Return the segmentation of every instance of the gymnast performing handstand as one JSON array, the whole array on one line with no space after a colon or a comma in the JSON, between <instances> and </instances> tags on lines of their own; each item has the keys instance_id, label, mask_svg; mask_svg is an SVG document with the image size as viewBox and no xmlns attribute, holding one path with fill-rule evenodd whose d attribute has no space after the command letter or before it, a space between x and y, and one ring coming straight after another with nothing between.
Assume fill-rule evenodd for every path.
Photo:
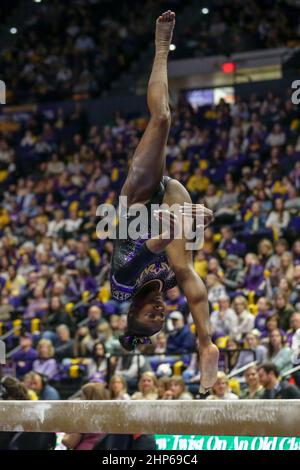
<instances>
[{"instance_id":1,"label":"gymnast performing handstand","mask_svg":"<svg viewBox=\"0 0 300 470\"><path fill-rule=\"evenodd\" d=\"M208 304L206 288L193 267L192 251L186 248L186 237L177 238L173 236L178 223L176 215L169 211L170 227L169 236L156 236L143 240L125 239L117 238L114 243L111 271L111 288L113 299L131 301L128 313L128 321L127 332L119 339L125 349L133 350L138 343L147 343L148 339L162 328L165 321L165 306L162 293L178 284L185 296L196 327L199 343L201 379L200 391L204 393L215 384L218 365L218 348L211 341ZM202 214L206 222L212 218L212 212L200 205L192 204L189 194L179 181L163 176L165 165L165 152L170 126L170 116L168 92L167 61L175 20L175 12L167 11L156 20L155 57L148 85L147 100L151 117L133 157L127 178L121 192L121 196L126 196L128 207L144 204L150 213L153 204L166 204L170 206L177 204L181 206L183 216L192 217ZM162 223L167 211L159 210L154 213L154 217Z\"/></svg>"}]
</instances>

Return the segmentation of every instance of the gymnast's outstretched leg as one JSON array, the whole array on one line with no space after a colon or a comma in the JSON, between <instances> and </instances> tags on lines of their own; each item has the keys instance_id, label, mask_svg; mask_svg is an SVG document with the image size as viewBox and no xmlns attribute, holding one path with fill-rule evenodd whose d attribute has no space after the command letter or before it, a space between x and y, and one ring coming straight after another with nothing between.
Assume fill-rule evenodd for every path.
<instances>
[{"instance_id":1,"label":"gymnast's outstretched leg","mask_svg":"<svg viewBox=\"0 0 300 470\"><path fill-rule=\"evenodd\" d=\"M150 199L157 188L162 178L165 165L165 150L169 132L171 117L170 118L168 87L167 70L167 61L171 39L175 22L175 12L168 11L159 17L156 22L155 45L155 57L148 85L147 98L148 107L151 115L148 125L134 154L128 176L122 189L121 195L128 197L128 205L136 203L143 203Z\"/></svg>"}]
</instances>

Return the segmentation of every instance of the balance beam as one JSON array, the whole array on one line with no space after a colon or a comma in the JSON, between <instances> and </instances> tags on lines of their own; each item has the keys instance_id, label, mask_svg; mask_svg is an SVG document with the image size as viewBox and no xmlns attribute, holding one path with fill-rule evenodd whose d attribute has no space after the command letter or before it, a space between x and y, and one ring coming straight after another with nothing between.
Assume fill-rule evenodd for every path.
<instances>
[{"instance_id":1,"label":"balance beam","mask_svg":"<svg viewBox=\"0 0 300 470\"><path fill-rule=\"evenodd\" d=\"M182 434L254 436L300 436L300 400L250 400L228 401L217 400L197 401L172 401L168 400L150 401L81 401L0 401L0 431L53 432L107 433L130 434Z\"/></svg>"}]
</instances>

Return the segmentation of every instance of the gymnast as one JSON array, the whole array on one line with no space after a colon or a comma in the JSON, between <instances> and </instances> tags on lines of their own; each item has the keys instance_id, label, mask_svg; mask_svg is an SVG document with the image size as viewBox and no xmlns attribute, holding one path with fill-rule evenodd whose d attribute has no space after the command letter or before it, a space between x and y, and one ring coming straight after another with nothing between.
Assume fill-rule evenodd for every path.
<instances>
[{"instance_id":1,"label":"gymnast","mask_svg":"<svg viewBox=\"0 0 300 470\"><path fill-rule=\"evenodd\" d=\"M192 250L186 248L187 239L183 234L182 238L173 236L180 225L178 215L169 210L157 210L151 213L162 228L159 235L142 240L116 238L114 242L110 279L113 298L120 301L130 301L127 320L127 330L120 340L123 347L128 350L134 350L137 344L150 342L149 337L157 333L163 327L166 314L162 293L178 284L186 297L196 328L199 341L199 351L201 376L200 383L200 392L204 393L215 384L217 374L219 350L211 341L207 292L202 281L194 270L193 263ZM126 180L121 191L121 196L127 197L127 204L130 208L144 205L150 213L154 204L179 205L183 217L195 219L199 215L203 217L205 227L212 219L212 211L199 204L193 204L189 194L180 182L163 175L165 166L165 152L170 126L170 115L168 93L167 60L175 22L175 13L169 10L161 15L156 22L155 47L155 57L148 85L147 101L151 116L148 125L135 151ZM130 213L122 214L122 206L118 217L124 216L130 219Z\"/></svg>"}]
</instances>

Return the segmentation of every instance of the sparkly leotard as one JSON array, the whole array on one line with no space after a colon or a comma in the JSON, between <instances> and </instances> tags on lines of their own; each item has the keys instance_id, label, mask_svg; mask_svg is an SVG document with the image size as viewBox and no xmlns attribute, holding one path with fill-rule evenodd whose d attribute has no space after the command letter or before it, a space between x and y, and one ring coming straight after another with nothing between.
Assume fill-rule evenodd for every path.
<instances>
[{"instance_id":1,"label":"sparkly leotard","mask_svg":"<svg viewBox=\"0 0 300 470\"><path fill-rule=\"evenodd\" d=\"M177 284L175 276L168 263L166 254L162 253L158 255L151 252L146 246L145 241L150 238L150 221L151 217L148 217L149 223L142 225L140 231L141 237L134 241L129 235L126 239L117 238L114 242L114 246L111 267L111 273L110 277L112 297L116 300L121 301L130 300L141 287L150 281L159 280L161 287L160 291L165 291L173 287ZM166 186L170 178L164 176L157 190L149 201L145 205L149 214L151 214L151 204L162 204ZM130 222L130 217L127 217L128 223ZM121 209L120 217L123 215Z\"/></svg>"}]
</instances>

